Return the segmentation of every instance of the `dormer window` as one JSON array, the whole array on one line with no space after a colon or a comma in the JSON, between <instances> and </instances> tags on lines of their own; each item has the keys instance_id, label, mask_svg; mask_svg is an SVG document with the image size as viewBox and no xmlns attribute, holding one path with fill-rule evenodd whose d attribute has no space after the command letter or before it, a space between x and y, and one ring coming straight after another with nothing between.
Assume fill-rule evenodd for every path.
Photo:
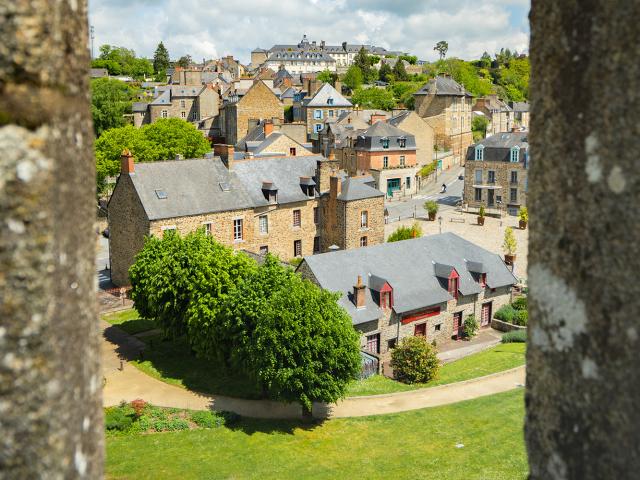
<instances>
[{"instance_id":1,"label":"dormer window","mask_svg":"<svg viewBox=\"0 0 640 480\"><path fill-rule=\"evenodd\" d=\"M486 280L486 273L482 273L481 275L480 273L480 277L479 281L480 285L482 288L486 288L487 285Z\"/></svg>"},{"instance_id":2,"label":"dormer window","mask_svg":"<svg viewBox=\"0 0 640 480\"><path fill-rule=\"evenodd\" d=\"M330 97L327 100L327 105L333 105L334 103L334 99Z\"/></svg>"},{"instance_id":3,"label":"dormer window","mask_svg":"<svg viewBox=\"0 0 640 480\"><path fill-rule=\"evenodd\" d=\"M400 148L405 148L406 146L406 138L404 137L399 137L398 139L398 143Z\"/></svg>"},{"instance_id":4,"label":"dormer window","mask_svg":"<svg viewBox=\"0 0 640 480\"><path fill-rule=\"evenodd\" d=\"M391 292L389 291L387 292L381 292L380 295L380 307L383 309L390 309L392 306L392 299Z\"/></svg>"},{"instance_id":5,"label":"dormer window","mask_svg":"<svg viewBox=\"0 0 640 480\"><path fill-rule=\"evenodd\" d=\"M510 160L512 163L516 163L519 162L519 158L520 148L519 146L514 146L516 147L511 148L510 155Z\"/></svg>"},{"instance_id":6,"label":"dormer window","mask_svg":"<svg viewBox=\"0 0 640 480\"><path fill-rule=\"evenodd\" d=\"M271 205L277 203L277 187L272 183L274 182L264 181L262 187L262 191L265 198Z\"/></svg>"},{"instance_id":7,"label":"dormer window","mask_svg":"<svg viewBox=\"0 0 640 480\"><path fill-rule=\"evenodd\" d=\"M382 148L387 149L389 148L389 140L387 137L383 137L380 139L381 145L382 143Z\"/></svg>"},{"instance_id":8,"label":"dormer window","mask_svg":"<svg viewBox=\"0 0 640 480\"><path fill-rule=\"evenodd\" d=\"M458 300L458 294L459 278L457 274L453 271L451 276L448 281L448 293L453 297Z\"/></svg>"},{"instance_id":9,"label":"dormer window","mask_svg":"<svg viewBox=\"0 0 640 480\"><path fill-rule=\"evenodd\" d=\"M483 161L484 159L484 146L482 145L477 145L475 148L475 160L478 161Z\"/></svg>"}]
</instances>

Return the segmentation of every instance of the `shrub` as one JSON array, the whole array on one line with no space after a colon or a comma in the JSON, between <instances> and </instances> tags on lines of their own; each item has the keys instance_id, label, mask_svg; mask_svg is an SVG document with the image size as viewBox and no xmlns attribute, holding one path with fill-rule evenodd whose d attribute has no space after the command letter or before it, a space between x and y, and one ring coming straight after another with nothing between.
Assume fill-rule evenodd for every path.
<instances>
[{"instance_id":1,"label":"shrub","mask_svg":"<svg viewBox=\"0 0 640 480\"><path fill-rule=\"evenodd\" d=\"M159 432L166 431L171 431L184 430L189 429L189 424L185 419L179 418L174 418L169 420L158 420L152 423L152 427L155 431Z\"/></svg>"},{"instance_id":2,"label":"shrub","mask_svg":"<svg viewBox=\"0 0 640 480\"><path fill-rule=\"evenodd\" d=\"M419 336L405 337L401 342L399 346L392 351L391 366L394 372L394 377L398 380L405 383L425 383L436 377L439 369L439 362L436 354L436 350L426 341L425 337Z\"/></svg>"},{"instance_id":3,"label":"shrub","mask_svg":"<svg viewBox=\"0 0 640 480\"><path fill-rule=\"evenodd\" d=\"M142 415L145 408L147 404L148 403L141 399L137 399L133 401L130 404L133 409L135 413L135 418L140 418Z\"/></svg>"},{"instance_id":4,"label":"shrub","mask_svg":"<svg viewBox=\"0 0 640 480\"><path fill-rule=\"evenodd\" d=\"M211 411L195 411L190 414L191 420L198 426L202 428L216 428L221 426L225 423L223 417L217 415Z\"/></svg>"},{"instance_id":5,"label":"shrub","mask_svg":"<svg viewBox=\"0 0 640 480\"><path fill-rule=\"evenodd\" d=\"M504 343L526 343L527 339L527 334L526 330L516 330L514 331L507 332L502 335L501 342Z\"/></svg>"},{"instance_id":6,"label":"shrub","mask_svg":"<svg viewBox=\"0 0 640 480\"><path fill-rule=\"evenodd\" d=\"M502 306L494 315L494 319L495 318L504 322L513 323L515 312L514 308L510 305L507 304Z\"/></svg>"},{"instance_id":7,"label":"shrub","mask_svg":"<svg viewBox=\"0 0 640 480\"><path fill-rule=\"evenodd\" d=\"M522 326L526 326L528 322L528 311L526 310L514 310L515 314L513 319L513 323L516 325Z\"/></svg>"},{"instance_id":8,"label":"shrub","mask_svg":"<svg viewBox=\"0 0 640 480\"><path fill-rule=\"evenodd\" d=\"M517 244L513 231L511 227L507 227L505 231L503 246L503 249L506 254L512 255L516 254Z\"/></svg>"},{"instance_id":9,"label":"shrub","mask_svg":"<svg viewBox=\"0 0 640 480\"><path fill-rule=\"evenodd\" d=\"M484 205L481 205L479 211L479 215L480 217L484 217L485 215L485 209Z\"/></svg>"},{"instance_id":10,"label":"shrub","mask_svg":"<svg viewBox=\"0 0 640 480\"><path fill-rule=\"evenodd\" d=\"M527 297L525 296L521 296L519 297L518 297L513 301L512 306L515 310L526 310L527 308Z\"/></svg>"},{"instance_id":11,"label":"shrub","mask_svg":"<svg viewBox=\"0 0 640 480\"><path fill-rule=\"evenodd\" d=\"M527 207L521 207L518 213L519 219L525 222L528 222L528 212Z\"/></svg>"},{"instance_id":12,"label":"shrub","mask_svg":"<svg viewBox=\"0 0 640 480\"><path fill-rule=\"evenodd\" d=\"M397 228L388 238L387 241L388 243L397 241L410 239L413 238L417 238L422 236L422 229L418 223L414 223L411 227L406 227L402 226Z\"/></svg>"},{"instance_id":13,"label":"shrub","mask_svg":"<svg viewBox=\"0 0 640 480\"><path fill-rule=\"evenodd\" d=\"M118 407L112 407L114 408L107 409L105 413L105 426L106 430L111 431L124 431L128 430L131 426L133 422L132 415L127 415L126 411L122 408Z\"/></svg>"},{"instance_id":14,"label":"shrub","mask_svg":"<svg viewBox=\"0 0 640 480\"><path fill-rule=\"evenodd\" d=\"M471 339L476 335L479 328L479 325L475 316L473 314L466 317L463 327L464 333L465 338Z\"/></svg>"},{"instance_id":15,"label":"shrub","mask_svg":"<svg viewBox=\"0 0 640 480\"><path fill-rule=\"evenodd\" d=\"M424 202L424 207L430 215L434 215L438 213L439 206L435 201L431 200Z\"/></svg>"},{"instance_id":16,"label":"shrub","mask_svg":"<svg viewBox=\"0 0 640 480\"><path fill-rule=\"evenodd\" d=\"M436 170L437 166L437 160L425 165L420 169L419 174L422 178L427 177L433 173Z\"/></svg>"}]
</instances>

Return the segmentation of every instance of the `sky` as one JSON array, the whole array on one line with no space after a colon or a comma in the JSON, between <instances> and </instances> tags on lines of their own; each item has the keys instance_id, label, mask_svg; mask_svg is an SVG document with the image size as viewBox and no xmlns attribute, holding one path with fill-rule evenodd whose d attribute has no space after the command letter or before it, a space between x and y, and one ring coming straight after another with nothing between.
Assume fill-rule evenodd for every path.
<instances>
[{"instance_id":1,"label":"sky","mask_svg":"<svg viewBox=\"0 0 640 480\"><path fill-rule=\"evenodd\" d=\"M95 53L97 57L99 45L108 44L132 48L138 56L151 57L158 43L163 41L173 60L189 53L196 62L231 54L244 63L249 63L251 50L257 47L268 49L275 44L297 44L305 33L309 39L339 46L342 42L371 44L389 49L406 51L424 60L435 60L438 54L432 49L439 40L446 40L449 45L448 57L468 59L479 58L485 50L492 54L504 47L521 52L528 52L529 36L528 13L531 0L225 0L89 0L89 21L95 30Z\"/></svg>"}]
</instances>

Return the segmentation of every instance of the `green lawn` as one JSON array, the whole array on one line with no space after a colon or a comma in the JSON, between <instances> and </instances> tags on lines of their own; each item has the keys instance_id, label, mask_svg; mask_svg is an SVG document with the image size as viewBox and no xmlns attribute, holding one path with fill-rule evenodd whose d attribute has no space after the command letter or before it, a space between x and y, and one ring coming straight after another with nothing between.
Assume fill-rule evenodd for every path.
<instances>
[{"instance_id":1,"label":"green lawn","mask_svg":"<svg viewBox=\"0 0 640 480\"><path fill-rule=\"evenodd\" d=\"M164 382L202 393L218 394L246 398L260 398L260 392L249 378L233 373L226 373L224 369L212 362L196 358L191 352L185 337L172 340L163 340L161 334L140 337L148 345L144 352L144 361L131 361L131 363L145 373ZM349 387L347 396L356 396L382 394L413 390L466 380L502 371L525 364L525 343L509 343L496 346L490 349L442 366L438 378L427 384L407 385L379 375L360 381L354 381ZM155 323L145 320L139 319L136 311L132 309L104 316L103 319L130 333L135 333L156 328Z\"/></svg>"},{"instance_id":2,"label":"green lawn","mask_svg":"<svg viewBox=\"0 0 640 480\"><path fill-rule=\"evenodd\" d=\"M115 313L103 315L102 319L113 325L117 326L128 333L132 335L145 331L151 330L156 328L155 322L139 318L137 311L134 309L127 309Z\"/></svg>"},{"instance_id":3,"label":"green lawn","mask_svg":"<svg viewBox=\"0 0 640 480\"><path fill-rule=\"evenodd\" d=\"M349 387L348 396L357 396L383 394L412 390L457 382L471 379L510 369L525 364L525 343L510 343L508 344L501 344L484 351L468 356L456 361L443 365L440 370L438 378L426 384L419 384L407 385L379 375L355 382Z\"/></svg>"},{"instance_id":4,"label":"green lawn","mask_svg":"<svg viewBox=\"0 0 640 480\"><path fill-rule=\"evenodd\" d=\"M234 427L143 435L107 437L107 479L253 479L373 479L420 478L513 480L526 478L528 470L523 437L524 402L522 389L507 392L447 406L381 416L332 420L309 427L290 422L244 419Z\"/></svg>"}]
</instances>

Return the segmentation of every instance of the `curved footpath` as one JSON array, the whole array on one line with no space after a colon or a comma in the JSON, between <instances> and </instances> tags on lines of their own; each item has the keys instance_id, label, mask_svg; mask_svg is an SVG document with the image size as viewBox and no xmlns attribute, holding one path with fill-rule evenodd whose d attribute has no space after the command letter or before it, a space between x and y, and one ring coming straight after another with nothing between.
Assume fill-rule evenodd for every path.
<instances>
[{"instance_id":1,"label":"curved footpath","mask_svg":"<svg viewBox=\"0 0 640 480\"><path fill-rule=\"evenodd\" d=\"M102 345L103 375L106 381L103 391L103 406L111 406L141 398L157 406L199 410L211 409L232 411L245 417L281 419L300 419L302 415L301 406L266 400L248 400L223 396L199 394L158 380L145 374L127 362L125 358L134 358L144 346L138 339L117 328L102 322L104 332ZM313 416L319 418L353 417L394 413L449 404L502 392L523 386L525 381L525 367L521 366L510 370L462 382L410 391L388 394L347 398L335 404L330 405L314 403Z\"/></svg>"}]
</instances>

